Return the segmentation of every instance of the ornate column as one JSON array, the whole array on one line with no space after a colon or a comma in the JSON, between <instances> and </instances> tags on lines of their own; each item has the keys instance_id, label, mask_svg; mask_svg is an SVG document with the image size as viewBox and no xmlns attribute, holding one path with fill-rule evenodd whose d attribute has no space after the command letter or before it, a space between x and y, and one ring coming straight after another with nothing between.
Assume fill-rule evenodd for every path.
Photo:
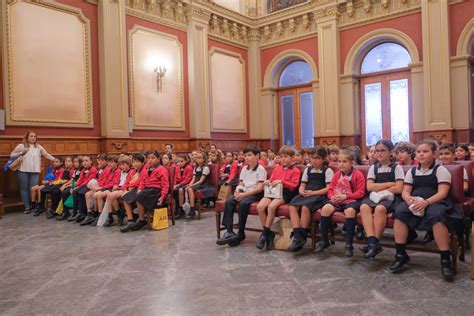
<instances>
[{"instance_id":1,"label":"ornate column","mask_svg":"<svg viewBox=\"0 0 474 316\"><path fill-rule=\"evenodd\" d=\"M441 133L436 133L432 135L441 140L452 140L451 101L450 95L449 40L448 1L440 0L421 0L422 18L423 52L424 90L424 104L425 130L445 130Z\"/></svg>"},{"instance_id":2,"label":"ornate column","mask_svg":"<svg viewBox=\"0 0 474 316\"><path fill-rule=\"evenodd\" d=\"M104 0L98 2L99 24L99 50L100 72L100 92L101 122L102 136L109 138L119 137L120 138L129 136L128 116L129 118L128 105L127 64L126 41L125 8L125 0Z\"/></svg>"},{"instance_id":3,"label":"ornate column","mask_svg":"<svg viewBox=\"0 0 474 316\"><path fill-rule=\"evenodd\" d=\"M340 14L336 5L323 10L319 11L314 14L317 22L318 44L319 76L320 74L319 87L320 113L319 117L320 133L320 143L338 142L340 134L339 109L339 43L338 20ZM326 138L330 139L325 141Z\"/></svg>"},{"instance_id":4,"label":"ornate column","mask_svg":"<svg viewBox=\"0 0 474 316\"><path fill-rule=\"evenodd\" d=\"M198 139L210 139L210 117L209 94L209 64L208 41L208 25L211 14L203 9L190 5L187 10L188 26L187 32L188 44L188 71L190 131L191 137Z\"/></svg>"},{"instance_id":5,"label":"ornate column","mask_svg":"<svg viewBox=\"0 0 474 316\"><path fill-rule=\"evenodd\" d=\"M248 39L248 64L249 92L249 105L250 127L250 137L255 139L261 138L260 126L260 111L261 105L260 98L261 78L261 60L259 44L260 42L260 35L257 29L250 29Z\"/></svg>"}]
</instances>

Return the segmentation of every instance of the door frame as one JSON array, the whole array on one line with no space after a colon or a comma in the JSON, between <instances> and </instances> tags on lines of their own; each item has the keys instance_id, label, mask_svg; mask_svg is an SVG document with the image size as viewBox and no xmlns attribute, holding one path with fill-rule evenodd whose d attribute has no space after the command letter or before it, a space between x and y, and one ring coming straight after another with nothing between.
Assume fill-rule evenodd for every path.
<instances>
[{"instance_id":1,"label":"door frame","mask_svg":"<svg viewBox=\"0 0 474 316\"><path fill-rule=\"evenodd\" d=\"M408 109L409 133L410 141L413 141L413 128L412 119L413 115L412 110L412 97L411 74L410 70L406 67L401 69L393 70L381 73L377 73L361 76L359 80L361 112L361 130L362 134L361 145L362 153L365 155L367 149L366 140L366 126L365 119L366 121L365 113L365 84L375 83L380 82L382 87L381 95L382 109L382 130L383 138L392 138L391 137L391 132L390 93L390 88L389 83L394 80L407 79L408 81ZM385 135L389 135L385 137Z\"/></svg>"},{"instance_id":2,"label":"door frame","mask_svg":"<svg viewBox=\"0 0 474 316\"><path fill-rule=\"evenodd\" d=\"M293 105L294 122L293 122L295 141L294 147L301 148L301 126L300 103L300 99L299 97L301 93L313 92L311 85L304 84L306 85L300 85L282 88L278 88L278 110L279 136L279 142L280 148L283 144L282 121L282 105L281 98L284 96L292 95L294 100ZM313 103L313 111L314 109L314 102ZM314 100L314 94L312 99Z\"/></svg>"}]
</instances>

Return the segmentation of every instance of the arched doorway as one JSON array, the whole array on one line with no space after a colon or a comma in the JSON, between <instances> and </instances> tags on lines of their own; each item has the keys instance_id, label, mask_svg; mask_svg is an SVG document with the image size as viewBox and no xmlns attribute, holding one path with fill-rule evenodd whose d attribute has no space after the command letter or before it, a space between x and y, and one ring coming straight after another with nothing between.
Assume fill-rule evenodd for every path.
<instances>
[{"instance_id":1,"label":"arched doorway","mask_svg":"<svg viewBox=\"0 0 474 316\"><path fill-rule=\"evenodd\" d=\"M307 62L300 60L289 62L281 72L278 83L279 127L281 145L285 145L292 146L309 148L314 146L314 122L312 82L313 78L313 73L310 66Z\"/></svg>"},{"instance_id":2,"label":"arched doorway","mask_svg":"<svg viewBox=\"0 0 474 316\"><path fill-rule=\"evenodd\" d=\"M399 44L391 42L385 42L375 46L367 52L362 61L360 68L360 75L362 131L362 144L364 148L372 145L382 138L386 138L391 139L394 143L402 141L410 141L412 129L411 118L411 95L410 70L409 65L412 61L409 53L406 48Z\"/></svg>"}]
</instances>

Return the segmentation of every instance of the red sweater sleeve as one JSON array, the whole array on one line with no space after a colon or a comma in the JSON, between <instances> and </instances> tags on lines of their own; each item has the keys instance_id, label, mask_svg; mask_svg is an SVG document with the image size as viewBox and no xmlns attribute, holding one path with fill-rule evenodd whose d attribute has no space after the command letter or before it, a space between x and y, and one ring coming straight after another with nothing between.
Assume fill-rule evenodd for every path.
<instances>
[{"instance_id":1,"label":"red sweater sleeve","mask_svg":"<svg viewBox=\"0 0 474 316\"><path fill-rule=\"evenodd\" d=\"M238 172L238 163L239 162L235 161L231 164L230 171L229 180L231 181L237 176Z\"/></svg>"},{"instance_id":2,"label":"red sweater sleeve","mask_svg":"<svg viewBox=\"0 0 474 316\"><path fill-rule=\"evenodd\" d=\"M181 182L182 175L181 174L181 169L180 167L176 165L175 168L175 183L178 184ZM183 171L184 173L184 170Z\"/></svg>"},{"instance_id":3,"label":"red sweater sleeve","mask_svg":"<svg viewBox=\"0 0 474 316\"><path fill-rule=\"evenodd\" d=\"M95 178L96 178L97 173L97 169L95 167L91 167L88 172L86 176L85 174L85 170L84 168L81 172L81 174L76 184L76 187L79 187L87 185L89 181Z\"/></svg>"},{"instance_id":4,"label":"red sweater sleeve","mask_svg":"<svg viewBox=\"0 0 474 316\"><path fill-rule=\"evenodd\" d=\"M121 174L121 170L118 168L116 168L112 173L112 170L107 180L103 186L103 188L112 188L120 183Z\"/></svg>"},{"instance_id":5,"label":"red sweater sleeve","mask_svg":"<svg viewBox=\"0 0 474 316\"><path fill-rule=\"evenodd\" d=\"M123 184L122 189L123 191L127 191L130 185L130 182L132 178L136 173L137 172L136 169L131 169L127 175L124 185Z\"/></svg>"},{"instance_id":6,"label":"red sweater sleeve","mask_svg":"<svg viewBox=\"0 0 474 316\"><path fill-rule=\"evenodd\" d=\"M328 199L332 199L332 198L334 195L334 189L336 186L339 180L340 176L340 171L337 171L333 176L331 181L329 185L327 195Z\"/></svg>"},{"instance_id":7,"label":"red sweater sleeve","mask_svg":"<svg viewBox=\"0 0 474 316\"><path fill-rule=\"evenodd\" d=\"M105 188L109 181L110 181L109 177L110 179L112 172L111 170L107 165L98 176L98 180L97 178L100 187Z\"/></svg>"},{"instance_id":8,"label":"red sweater sleeve","mask_svg":"<svg viewBox=\"0 0 474 316\"><path fill-rule=\"evenodd\" d=\"M163 167L162 168L158 168L160 169L161 187L161 198L164 200L169 191L170 186L169 179L169 173L167 169Z\"/></svg>"},{"instance_id":9,"label":"red sweater sleeve","mask_svg":"<svg viewBox=\"0 0 474 316\"><path fill-rule=\"evenodd\" d=\"M189 184L191 181L193 177L193 167L190 165L186 165L185 170L184 168L183 174L180 180L179 185Z\"/></svg>"},{"instance_id":10,"label":"red sweater sleeve","mask_svg":"<svg viewBox=\"0 0 474 316\"><path fill-rule=\"evenodd\" d=\"M352 193L348 193L347 196L348 199L352 199L357 200L363 198L365 194L365 189L366 181L361 171L357 170L354 170L354 174L352 175L351 182L351 187L353 191Z\"/></svg>"},{"instance_id":11,"label":"red sweater sleeve","mask_svg":"<svg viewBox=\"0 0 474 316\"><path fill-rule=\"evenodd\" d=\"M54 174L55 174L55 180L63 179L62 178L65 171L65 168L61 168L57 170L56 170Z\"/></svg>"},{"instance_id":12,"label":"red sweater sleeve","mask_svg":"<svg viewBox=\"0 0 474 316\"><path fill-rule=\"evenodd\" d=\"M294 168L287 169L285 173L285 176L282 182L283 182L283 187L290 191L293 191L298 187L300 178L301 172L298 167L292 167Z\"/></svg>"}]
</instances>

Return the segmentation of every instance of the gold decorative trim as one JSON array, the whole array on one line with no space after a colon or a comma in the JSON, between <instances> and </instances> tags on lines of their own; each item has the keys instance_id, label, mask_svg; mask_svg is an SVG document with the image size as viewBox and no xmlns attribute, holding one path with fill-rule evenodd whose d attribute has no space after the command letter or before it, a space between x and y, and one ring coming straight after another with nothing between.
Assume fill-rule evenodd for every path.
<instances>
[{"instance_id":1,"label":"gold decorative trim","mask_svg":"<svg viewBox=\"0 0 474 316\"><path fill-rule=\"evenodd\" d=\"M93 4L98 5L98 1L100 0L84 0L87 2Z\"/></svg>"},{"instance_id":2,"label":"gold decorative trim","mask_svg":"<svg viewBox=\"0 0 474 316\"><path fill-rule=\"evenodd\" d=\"M13 74L12 63L14 56L12 45L11 31L12 27L11 7L20 1L17 0L8 0L4 11L5 15L5 28L6 44L4 47L4 53L7 67L5 72L7 76L5 93L6 101L6 120L7 126L30 126L65 127L88 128L93 127L92 108L93 110L92 95L91 62L90 21L85 17L80 9L62 4L45 0L24 0L23 2L39 6L63 13L75 16L83 26L83 39L84 55L83 60L85 69L85 75L84 79L86 91L86 100L85 104L86 116L86 120L55 120L27 118L19 118L14 116Z\"/></svg>"},{"instance_id":3,"label":"gold decorative trim","mask_svg":"<svg viewBox=\"0 0 474 316\"><path fill-rule=\"evenodd\" d=\"M148 13L135 9L130 8L126 8L126 15L132 16L141 19L156 23L162 25L183 31L187 31L187 24L185 23L179 23L175 21L164 19L156 15Z\"/></svg>"},{"instance_id":4,"label":"gold decorative trim","mask_svg":"<svg viewBox=\"0 0 474 316\"><path fill-rule=\"evenodd\" d=\"M247 106L246 97L247 93L246 88L246 65L244 60L240 54L221 48L213 47L209 52L209 66L210 70L209 73L210 91L209 100L210 106L211 128L211 132L217 132L240 133L247 133ZM214 127L213 109L212 90L212 63L211 59L214 54L219 54L228 56L234 58L238 59L241 65L241 74L242 78L241 85L242 94L241 99L241 108L242 122L243 128L239 129L220 129Z\"/></svg>"},{"instance_id":5,"label":"gold decorative trim","mask_svg":"<svg viewBox=\"0 0 474 316\"><path fill-rule=\"evenodd\" d=\"M131 111L134 122L134 129L147 130L158 130L181 131L185 131L184 84L183 46L177 36L172 35L141 26L135 25L132 29L128 31L129 65L129 78L131 95L130 100ZM162 39L173 42L173 44L177 46L179 52L177 70L179 86L178 88L179 94L179 98L177 101L180 111L179 115L180 117L180 126L174 126L163 124L150 125L136 124L135 117L136 104L135 103L135 90L134 71L135 67L134 62L134 53L133 36L139 32L148 33L157 36Z\"/></svg>"}]
</instances>

